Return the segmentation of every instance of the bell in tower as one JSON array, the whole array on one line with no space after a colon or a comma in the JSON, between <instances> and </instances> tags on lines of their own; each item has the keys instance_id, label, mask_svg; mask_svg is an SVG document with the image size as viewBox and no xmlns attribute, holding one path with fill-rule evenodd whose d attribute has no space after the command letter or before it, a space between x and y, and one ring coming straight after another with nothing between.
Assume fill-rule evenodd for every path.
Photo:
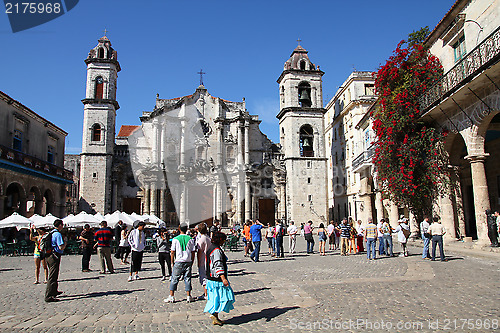
<instances>
[{"instance_id":1,"label":"bell in tower","mask_svg":"<svg viewBox=\"0 0 500 333\"><path fill-rule=\"evenodd\" d=\"M310 107L312 106L311 97L311 89L309 83L305 82L300 83L298 89L299 98L299 102L301 107Z\"/></svg>"}]
</instances>

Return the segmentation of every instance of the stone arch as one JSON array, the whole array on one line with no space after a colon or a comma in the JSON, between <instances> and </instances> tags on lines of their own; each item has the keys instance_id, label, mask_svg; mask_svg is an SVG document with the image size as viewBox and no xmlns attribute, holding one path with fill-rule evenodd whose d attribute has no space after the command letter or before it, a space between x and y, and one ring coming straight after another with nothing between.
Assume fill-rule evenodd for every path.
<instances>
[{"instance_id":1,"label":"stone arch","mask_svg":"<svg viewBox=\"0 0 500 333\"><path fill-rule=\"evenodd\" d=\"M15 212L16 212L22 215L26 215L26 192L24 188L20 183L16 182L12 182L6 187L5 191L4 208L4 212L5 216L8 216Z\"/></svg>"},{"instance_id":2,"label":"stone arch","mask_svg":"<svg viewBox=\"0 0 500 333\"><path fill-rule=\"evenodd\" d=\"M54 195L51 189L46 189L43 195L43 198L42 215L45 215L50 213L53 214L54 212Z\"/></svg>"},{"instance_id":3,"label":"stone arch","mask_svg":"<svg viewBox=\"0 0 500 333\"><path fill-rule=\"evenodd\" d=\"M43 199L42 194L40 188L36 186L32 186L29 191L27 199L27 217L31 216L35 214L39 214L40 216L42 209Z\"/></svg>"}]
</instances>

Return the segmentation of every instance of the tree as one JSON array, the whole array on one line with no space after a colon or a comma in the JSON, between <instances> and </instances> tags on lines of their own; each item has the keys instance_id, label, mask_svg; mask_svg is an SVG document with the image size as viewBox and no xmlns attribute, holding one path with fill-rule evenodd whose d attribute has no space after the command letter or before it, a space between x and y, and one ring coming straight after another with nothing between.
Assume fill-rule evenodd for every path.
<instances>
[{"instance_id":1,"label":"tree","mask_svg":"<svg viewBox=\"0 0 500 333\"><path fill-rule=\"evenodd\" d=\"M420 217L424 214L431 214L432 205L438 194L449 183L447 179L447 159L442 147L446 132L422 121L419 108L418 97L428 89L442 74L443 70L438 58L430 54L418 41L422 41L428 28L424 28L409 35L413 43L404 48L405 41L401 41L392 55L383 66L379 68L376 74L375 86L378 97L378 105L372 113L374 118L373 127L376 137L376 148L373 160L377 170L380 183L383 194L399 205L407 206L414 215Z\"/></svg>"},{"instance_id":2,"label":"tree","mask_svg":"<svg viewBox=\"0 0 500 333\"><path fill-rule=\"evenodd\" d=\"M430 33L428 26L426 26L417 31L414 31L408 35L408 46L411 47L418 44L423 44L424 42L427 38Z\"/></svg>"}]
</instances>

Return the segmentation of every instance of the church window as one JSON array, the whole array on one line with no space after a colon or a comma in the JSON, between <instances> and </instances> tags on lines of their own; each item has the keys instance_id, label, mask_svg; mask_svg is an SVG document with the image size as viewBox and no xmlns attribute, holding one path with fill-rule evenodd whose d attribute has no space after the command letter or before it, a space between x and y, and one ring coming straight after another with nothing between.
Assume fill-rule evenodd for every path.
<instances>
[{"instance_id":1,"label":"church window","mask_svg":"<svg viewBox=\"0 0 500 333\"><path fill-rule=\"evenodd\" d=\"M94 124L92 127L92 141L97 141L97 142L101 141L101 132L102 130L100 124Z\"/></svg>"},{"instance_id":2,"label":"church window","mask_svg":"<svg viewBox=\"0 0 500 333\"><path fill-rule=\"evenodd\" d=\"M199 146L197 150L197 158L200 159L198 160L203 159L204 152L204 148L203 146Z\"/></svg>"},{"instance_id":3,"label":"church window","mask_svg":"<svg viewBox=\"0 0 500 333\"><path fill-rule=\"evenodd\" d=\"M99 77L96 78L95 83L95 99L99 99L97 100L103 99L103 78L99 76Z\"/></svg>"},{"instance_id":4,"label":"church window","mask_svg":"<svg viewBox=\"0 0 500 333\"><path fill-rule=\"evenodd\" d=\"M303 59L301 62L300 60L300 68L301 70L305 70L306 68L306 63Z\"/></svg>"},{"instance_id":5,"label":"church window","mask_svg":"<svg viewBox=\"0 0 500 333\"><path fill-rule=\"evenodd\" d=\"M312 195L308 195L308 201L311 202L312 202Z\"/></svg>"},{"instance_id":6,"label":"church window","mask_svg":"<svg viewBox=\"0 0 500 333\"><path fill-rule=\"evenodd\" d=\"M14 129L13 145L13 149L18 151L22 151L23 133L23 132L17 129L15 131Z\"/></svg>"},{"instance_id":7,"label":"church window","mask_svg":"<svg viewBox=\"0 0 500 333\"><path fill-rule=\"evenodd\" d=\"M311 97L311 88L309 83L307 82L301 82L298 87L298 92L299 102L301 107L310 107L312 106Z\"/></svg>"},{"instance_id":8,"label":"church window","mask_svg":"<svg viewBox=\"0 0 500 333\"><path fill-rule=\"evenodd\" d=\"M228 146L226 152L226 161L230 163L234 161L234 148L232 146Z\"/></svg>"},{"instance_id":9,"label":"church window","mask_svg":"<svg viewBox=\"0 0 500 333\"><path fill-rule=\"evenodd\" d=\"M104 53L105 55L104 48L100 47L102 48L99 48L98 53L98 58L104 58Z\"/></svg>"},{"instance_id":10,"label":"church window","mask_svg":"<svg viewBox=\"0 0 500 333\"><path fill-rule=\"evenodd\" d=\"M311 184L311 180L310 176L307 180L307 183L310 184Z\"/></svg>"},{"instance_id":11,"label":"church window","mask_svg":"<svg viewBox=\"0 0 500 333\"><path fill-rule=\"evenodd\" d=\"M300 143L299 141L300 149L300 155L303 157L314 157L313 142L314 136L312 127L310 125L306 124L307 125L303 125L300 129Z\"/></svg>"},{"instance_id":12,"label":"church window","mask_svg":"<svg viewBox=\"0 0 500 333\"><path fill-rule=\"evenodd\" d=\"M312 168L312 164L311 161L307 161L307 166L306 164L307 168Z\"/></svg>"}]
</instances>

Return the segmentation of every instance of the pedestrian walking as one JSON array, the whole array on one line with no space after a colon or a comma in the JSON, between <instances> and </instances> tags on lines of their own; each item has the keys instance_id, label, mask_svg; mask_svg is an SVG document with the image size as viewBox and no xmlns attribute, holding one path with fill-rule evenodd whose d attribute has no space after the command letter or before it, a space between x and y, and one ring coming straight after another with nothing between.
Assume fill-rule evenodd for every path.
<instances>
[{"instance_id":1,"label":"pedestrian walking","mask_svg":"<svg viewBox=\"0 0 500 333\"><path fill-rule=\"evenodd\" d=\"M358 220L356 228L356 233L357 233L356 237L357 249L358 252L363 252L364 250L364 229L362 225L362 221L360 220Z\"/></svg>"},{"instance_id":2,"label":"pedestrian walking","mask_svg":"<svg viewBox=\"0 0 500 333\"><path fill-rule=\"evenodd\" d=\"M193 302L195 298L191 296L192 284L191 285L192 266L196 253L196 240L185 234L189 228L186 224L182 224L178 229L180 234L172 239L171 256L171 260L174 264L173 265L172 279L170 285L170 295L163 301L167 303L174 303L175 299L174 295L181 277L184 280L185 290L187 294L187 303ZM214 231L214 235L218 233Z\"/></svg>"},{"instance_id":3,"label":"pedestrian walking","mask_svg":"<svg viewBox=\"0 0 500 333\"><path fill-rule=\"evenodd\" d=\"M312 254L313 253L314 243L313 233L314 227L312 226L313 222L312 221L308 221L304 226L304 237L307 243L307 245L306 250L308 254Z\"/></svg>"},{"instance_id":4,"label":"pedestrian walking","mask_svg":"<svg viewBox=\"0 0 500 333\"><path fill-rule=\"evenodd\" d=\"M63 221L57 218L54 222L55 230L50 232L51 242L51 251L50 255L46 258L47 264L49 270L47 286L45 296L45 302L55 302L59 301L56 297L63 293L58 290L58 279L60 267L61 257L66 246L66 243L62 236L61 232L63 228Z\"/></svg>"},{"instance_id":5,"label":"pedestrian walking","mask_svg":"<svg viewBox=\"0 0 500 333\"><path fill-rule=\"evenodd\" d=\"M325 250L327 237L327 231L325 228L323 223L320 223L320 224L318 228L319 248L319 251L320 255L325 256L326 254Z\"/></svg>"},{"instance_id":6,"label":"pedestrian walking","mask_svg":"<svg viewBox=\"0 0 500 333\"><path fill-rule=\"evenodd\" d=\"M287 230L288 236L289 234L289 253L291 254L295 253L296 241L298 230L296 226L294 225L294 221L292 221L291 220L290 225Z\"/></svg>"},{"instance_id":7,"label":"pedestrian walking","mask_svg":"<svg viewBox=\"0 0 500 333\"><path fill-rule=\"evenodd\" d=\"M403 252L399 255L402 256L406 257L408 256L407 243L408 238L410 234L410 228L408 224L407 223L408 220L405 218L403 218L398 221L399 225L398 226L394 231L398 236L398 242L401 244Z\"/></svg>"},{"instance_id":8,"label":"pedestrian walking","mask_svg":"<svg viewBox=\"0 0 500 333\"><path fill-rule=\"evenodd\" d=\"M446 230L441 224L440 218L436 216L434 217L433 218L433 222L429 228L429 232L432 237L432 256L431 261L435 261L436 248L439 246L440 254L440 260L444 262L445 261L447 261L444 254L443 241L443 235L446 234Z\"/></svg>"},{"instance_id":9,"label":"pedestrian walking","mask_svg":"<svg viewBox=\"0 0 500 333\"><path fill-rule=\"evenodd\" d=\"M485 211L485 213L487 218L488 236L490 240L491 246L492 247L497 247L499 246L498 239L498 233L497 228L496 217L490 209L489 209Z\"/></svg>"},{"instance_id":10,"label":"pedestrian walking","mask_svg":"<svg viewBox=\"0 0 500 333\"><path fill-rule=\"evenodd\" d=\"M235 296L228 280L228 275L227 258L222 248L222 246L226 239L226 235L222 233L215 233L212 239L212 243L206 252L207 292L207 303L203 311L210 313L213 325L217 325L221 326L225 323L219 317L219 313L224 312L228 312L234 308Z\"/></svg>"},{"instance_id":11,"label":"pedestrian walking","mask_svg":"<svg viewBox=\"0 0 500 333\"><path fill-rule=\"evenodd\" d=\"M46 232L45 228L36 228L33 226L31 226L30 233L30 240L35 243L34 253L35 271L35 280L34 284L39 284L40 267L43 266L44 272L44 283L47 283L48 279L48 269L47 264L45 258L41 258L40 249L39 251L41 241Z\"/></svg>"},{"instance_id":12,"label":"pedestrian walking","mask_svg":"<svg viewBox=\"0 0 500 333\"><path fill-rule=\"evenodd\" d=\"M334 231L335 242L334 245L334 250L339 250L340 248L340 238L341 232L340 228L339 223L336 223Z\"/></svg>"},{"instance_id":13,"label":"pedestrian walking","mask_svg":"<svg viewBox=\"0 0 500 333\"><path fill-rule=\"evenodd\" d=\"M375 260L376 258L376 250L377 230L377 226L373 223L373 219L372 218L368 218L368 223L366 227L365 228L364 235L366 239L367 257L368 260Z\"/></svg>"},{"instance_id":14,"label":"pedestrian walking","mask_svg":"<svg viewBox=\"0 0 500 333\"><path fill-rule=\"evenodd\" d=\"M423 241L423 244L422 259L430 259L429 244L430 246L431 236L429 230L430 225L429 222L429 217L426 216L422 222L420 224L421 237Z\"/></svg>"},{"instance_id":15,"label":"pedestrian walking","mask_svg":"<svg viewBox=\"0 0 500 333\"><path fill-rule=\"evenodd\" d=\"M84 228L79 237L79 240L81 240L82 260L82 272L91 272L90 266L90 262L93 249L94 245L94 234L89 224L84 224Z\"/></svg>"},{"instance_id":16,"label":"pedestrian walking","mask_svg":"<svg viewBox=\"0 0 500 333\"><path fill-rule=\"evenodd\" d=\"M119 220L115 227L114 232L114 238L116 243L115 254L116 255L114 255L116 259L121 259L122 255L121 253L122 249L120 248L119 243L121 239L122 230L127 227L126 226L121 219Z\"/></svg>"},{"instance_id":17,"label":"pedestrian walking","mask_svg":"<svg viewBox=\"0 0 500 333\"><path fill-rule=\"evenodd\" d=\"M206 258L208 248L212 245L211 239L208 235L208 231L206 223L201 223L197 226L199 234L196 240L197 250L198 269L199 277L199 281L204 289L204 294L197 299L202 300L206 299L207 295L207 291L206 287L207 283Z\"/></svg>"},{"instance_id":18,"label":"pedestrian walking","mask_svg":"<svg viewBox=\"0 0 500 333\"><path fill-rule=\"evenodd\" d=\"M128 226L124 225L121 232L119 244L119 248L120 254L119 258L121 261L121 263L125 265L130 263L127 260L129 255L131 251L131 247L128 241L129 231Z\"/></svg>"},{"instance_id":19,"label":"pedestrian walking","mask_svg":"<svg viewBox=\"0 0 500 333\"><path fill-rule=\"evenodd\" d=\"M357 254L356 240L357 238L357 232L353 222L352 218L349 218L349 222L348 222L350 230L349 245L349 254Z\"/></svg>"},{"instance_id":20,"label":"pedestrian walking","mask_svg":"<svg viewBox=\"0 0 500 333\"><path fill-rule=\"evenodd\" d=\"M250 257L254 262L258 262L259 260L260 247L262 238L261 234L261 230L264 226L257 220L255 220L252 225L250 229L250 233L252 237L253 247L254 245L254 250L251 254Z\"/></svg>"},{"instance_id":21,"label":"pedestrian walking","mask_svg":"<svg viewBox=\"0 0 500 333\"><path fill-rule=\"evenodd\" d=\"M253 251L252 241L252 237L250 233L250 228L252 224L252 223L249 219L245 224L243 231L245 246L245 256L248 256L248 253Z\"/></svg>"},{"instance_id":22,"label":"pedestrian walking","mask_svg":"<svg viewBox=\"0 0 500 333\"><path fill-rule=\"evenodd\" d=\"M112 260L111 255L111 245L113 237L113 233L111 231L107 226L107 222L103 220L100 224L101 228L96 231L94 235L94 239L96 242L94 247L97 247L97 253L99 257L101 266L100 274L105 274L106 270L106 265L110 274L114 274L114 269Z\"/></svg>"},{"instance_id":23,"label":"pedestrian walking","mask_svg":"<svg viewBox=\"0 0 500 333\"><path fill-rule=\"evenodd\" d=\"M378 246L379 252L379 256L384 255L385 253L385 248L383 236L383 233L381 229L383 224L385 221L385 219L381 218L377 225L377 236L379 244L379 248Z\"/></svg>"},{"instance_id":24,"label":"pedestrian walking","mask_svg":"<svg viewBox=\"0 0 500 333\"><path fill-rule=\"evenodd\" d=\"M331 220L327 228L327 233L329 245L329 251L334 250L335 238L335 233L334 235L335 229L334 221L332 220Z\"/></svg>"},{"instance_id":25,"label":"pedestrian walking","mask_svg":"<svg viewBox=\"0 0 500 333\"><path fill-rule=\"evenodd\" d=\"M145 222L141 221L135 223L134 228L129 234L128 238L128 242L131 247L131 266L128 280L129 282L140 279L140 276L138 274L142 267L143 253L146 243L145 241L146 237L144 230L145 226Z\"/></svg>"},{"instance_id":26,"label":"pedestrian walking","mask_svg":"<svg viewBox=\"0 0 500 333\"><path fill-rule=\"evenodd\" d=\"M284 227L281 222L277 221L275 229L276 239L276 257L284 258L284 248L283 241L285 233L285 231Z\"/></svg>"},{"instance_id":27,"label":"pedestrian walking","mask_svg":"<svg viewBox=\"0 0 500 333\"><path fill-rule=\"evenodd\" d=\"M388 256L392 257L393 255L393 249L392 232L392 228L389 223L388 219L384 219L384 221L382 224L381 231L383 235L384 251L385 255Z\"/></svg>"},{"instance_id":28,"label":"pedestrian walking","mask_svg":"<svg viewBox=\"0 0 500 333\"><path fill-rule=\"evenodd\" d=\"M344 218L341 223L340 226L340 233L341 251L341 255L343 256L347 256L347 254L349 246L349 241L351 234L351 228L348 223L346 218Z\"/></svg>"},{"instance_id":29,"label":"pedestrian walking","mask_svg":"<svg viewBox=\"0 0 500 333\"><path fill-rule=\"evenodd\" d=\"M156 239L158 251L158 260L161 268L162 276L161 281L165 281L172 276L171 255L170 256L171 249L171 241L170 236L166 228L160 228L158 234L155 239ZM165 266L167 266L168 274L167 273Z\"/></svg>"}]
</instances>

